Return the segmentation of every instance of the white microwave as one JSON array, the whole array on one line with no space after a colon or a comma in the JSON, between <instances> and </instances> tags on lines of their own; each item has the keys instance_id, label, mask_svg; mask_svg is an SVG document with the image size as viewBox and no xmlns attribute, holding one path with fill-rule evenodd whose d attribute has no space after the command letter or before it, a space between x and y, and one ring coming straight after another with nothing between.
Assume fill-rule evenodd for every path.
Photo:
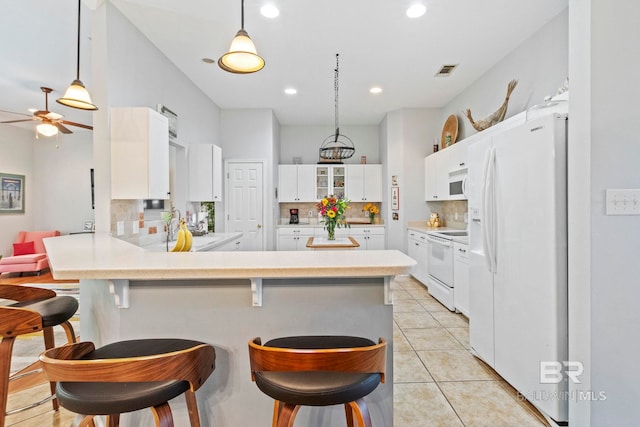
<instances>
[{"instance_id":1,"label":"white microwave","mask_svg":"<svg viewBox=\"0 0 640 427\"><path fill-rule=\"evenodd\" d=\"M467 200L466 188L467 186L467 168L462 168L464 169L459 169L449 172L448 193L448 200Z\"/></svg>"}]
</instances>

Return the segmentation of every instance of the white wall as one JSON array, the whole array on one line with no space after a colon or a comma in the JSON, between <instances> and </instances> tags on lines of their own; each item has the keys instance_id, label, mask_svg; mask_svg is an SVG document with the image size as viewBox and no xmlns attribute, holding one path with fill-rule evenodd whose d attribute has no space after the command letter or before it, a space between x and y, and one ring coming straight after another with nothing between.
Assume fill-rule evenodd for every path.
<instances>
[{"instance_id":1,"label":"white wall","mask_svg":"<svg viewBox=\"0 0 640 427\"><path fill-rule=\"evenodd\" d=\"M157 104L163 104L178 115L178 142L183 145L207 143L220 145L220 109L189 79L110 3L103 3L93 13L92 53L93 57L94 102L102 107L94 115L94 153L97 183L97 202L96 228L109 232L110 178L109 107L126 106L136 107L143 106L156 109ZM176 206L184 213L185 206Z\"/></svg>"},{"instance_id":2,"label":"white wall","mask_svg":"<svg viewBox=\"0 0 640 427\"><path fill-rule=\"evenodd\" d=\"M576 250L583 256L581 265L576 262L570 272L570 289L573 293L570 309L576 329L583 311L577 306L585 302L590 305L590 319L585 320L591 334L580 334L573 339L570 354L580 357L587 350L587 359L578 359L587 364L585 374L592 391L606 393L607 400L581 403L572 415L581 422L590 415L590 426L640 425L640 414L637 410L639 373L635 368L640 347L640 321L638 279L640 275L640 216L605 216L605 190L613 188L640 188L640 147L637 136L637 125L640 115L637 103L640 98L640 86L636 83L640 70L640 58L637 54L637 41L640 37L640 3L621 0L571 1L572 23L576 23L578 28L571 32L571 65L581 67L572 70L572 75L579 74L584 78L578 80L580 97L576 98L575 135L570 134L570 155L574 156L573 190L579 193L568 224L579 227L576 231L591 237L582 241L574 234L570 251ZM574 100L572 91L570 110L573 121ZM590 179L584 179L584 171L590 171ZM586 196L589 203L585 211L583 202Z\"/></svg>"},{"instance_id":3,"label":"white wall","mask_svg":"<svg viewBox=\"0 0 640 427\"><path fill-rule=\"evenodd\" d=\"M279 164L293 164L293 156L302 157L302 163L309 164L316 164L319 159L319 150L324 140L328 137L335 134L335 128L331 126L282 126L281 131ZM374 164L380 163L379 150L379 131L378 126L340 126L340 134L345 135L353 141L355 153L350 159L346 159L343 163L360 163L361 156L367 156L367 163Z\"/></svg>"},{"instance_id":4,"label":"white wall","mask_svg":"<svg viewBox=\"0 0 640 427\"><path fill-rule=\"evenodd\" d=\"M273 171L279 160L273 156L278 155L277 140L278 132L275 128L280 127L271 109L243 109L241 110L222 110L220 115L221 121L221 144L224 160L243 160L250 161L261 160L265 162L264 177L264 198L265 202L264 208L265 222L262 229L265 234L266 250L275 250L275 225L278 214L273 204L277 203L275 196L275 187L277 180L277 171ZM222 231L225 229L224 220L220 215L216 215L216 230ZM220 204L224 213L224 201Z\"/></svg>"},{"instance_id":5,"label":"white wall","mask_svg":"<svg viewBox=\"0 0 640 427\"><path fill-rule=\"evenodd\" d=\"M36 199L34 192L37 187L33 171L33 156L35 141L34 132L12 126L0 126L0 172L6 174L25 175L25 213L0 214L0 254L4 256L11 256L13 252L12 244L20 230L33 230L35 214L38 208L35 203Z\"/></svg>"},{"instance_id":6,"label":"white wall","mask_svg":"<svg viewBox=\"0 0 640 427\"><path fill-rule=\"evenodd\" d=\"M424 200L424 157L432 152L432 140L431 136L440 126L440 111L435 109L403 109L388 113L380 126L381 130L381 157L384 164L383 187L383 208L382 215L386 224L387 240L387 249L396 249L406 252L407 248L407 239L406 226L409 221L426 220L429 214L428 206ZM394 222L390 203L391 181L393 175L398 177L400 199L399 220Z\"/></svg>"},{"instance_id":7,"label":"white wall","mask_svg":"<svg viewBox=\"0 0 640 427\"><path fill-rule=\"evenodd\" d=\"M40 230L58 229L64 234L72 232L82 231L83 220L94 220L94 210L91 205L91 189L90 170L93 166L92 151L92 132L75 129L73 134L65 135L60 135L59 139L41 138L35 141L33 163L36 191L34 219L34 228Z\"/></svg>"},{"instance_id":8,"label":"white wall","mask_svg":"<svg viewBox=\"0 0 640 427\"><path fill-rule=\"evenodd\" d=\"M483 119L498 109L505 99L508 81L518 79L518 84L511 96L506 117L510 117L525 110L533 105L542 104L545 96L555 94L568 75L568 10L565 10L495 65L442 109L440 130L432 136L440 139L442 126L449 115L453 114L457 116L459 124L458 141L477 132L463 113L467 108L471 110L474 120Z\"/></svg>"}]
</instances>

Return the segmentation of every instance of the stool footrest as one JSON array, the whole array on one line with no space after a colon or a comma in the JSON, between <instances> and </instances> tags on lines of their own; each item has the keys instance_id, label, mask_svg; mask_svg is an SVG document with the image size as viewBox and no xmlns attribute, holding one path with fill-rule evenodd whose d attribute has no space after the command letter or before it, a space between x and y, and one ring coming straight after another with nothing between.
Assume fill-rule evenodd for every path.
<instances>
[{"instance_id":1,"label":"stool footrest","mask_svg":"<svg viewBox=\"0 0 640 427\"><path fill-rule=\"evenodd\" d=\"M30 409L34 408L50 401L56 398L55 394L47 397L39 401L26 406L21 408L11 410L6 412L6 416L11 415Z\"/></svg>"}]
</instances>

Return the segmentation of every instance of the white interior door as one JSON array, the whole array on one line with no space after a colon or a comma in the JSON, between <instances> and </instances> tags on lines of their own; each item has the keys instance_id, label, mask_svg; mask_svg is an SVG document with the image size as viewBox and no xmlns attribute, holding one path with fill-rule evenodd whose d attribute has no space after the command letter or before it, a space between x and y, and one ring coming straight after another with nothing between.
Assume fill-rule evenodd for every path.
<instances>
[{"instance_id":1,"label":"white interior door","mask_svg":"<svg viewBox=\"0 0 640 427\"><path fill-rule=\"evenodd\" d=\"M241 242L241 249L248 251L260 251L264 249L263 228L263 165L259 162L243 162L239 163L228 162L228 197L226 202L227 210L227 221L226 228L227 232L234 232L239 231L244 233Z\"/></svg>"}]
</instances>

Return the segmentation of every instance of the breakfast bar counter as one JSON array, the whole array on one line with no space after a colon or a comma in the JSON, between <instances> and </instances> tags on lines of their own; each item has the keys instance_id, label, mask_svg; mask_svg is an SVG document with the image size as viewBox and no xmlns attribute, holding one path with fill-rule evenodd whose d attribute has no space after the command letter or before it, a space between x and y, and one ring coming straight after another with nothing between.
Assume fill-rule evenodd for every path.
<instances>
[{"instance_id":1,"label":"breakfast bar counter","mask_svg":"<svg viewBox=\"0 0 640 427\"><path fill-rule=\"evenodd\" d=\"M416 261L398 251L323 251L205 252L169 253L151 252L108 235L95 234L56 237L44 240L55 279L78 279L80 283L80 337L101 346L115 341L142 338L177 337L204 341L212 344L217 352L216 369L197 395L203 425L220 427L233 426L266 425L270 423L273 402L252 383L249 368L248 341L259 335L264 340L289 335L356 335L375 340L383 336L388 342L386 383L379 386L366 400L375 426L390 426L393 422L393 322L391 281L394 275L408 274ZM311 427L344 425L344 407L302 407L295 423ZM142 425L151 421L150 411L143 411L122 416L122 426ZM189 425L183 398L171 402L176 426Z\"/></svg>"}]
</instances>

